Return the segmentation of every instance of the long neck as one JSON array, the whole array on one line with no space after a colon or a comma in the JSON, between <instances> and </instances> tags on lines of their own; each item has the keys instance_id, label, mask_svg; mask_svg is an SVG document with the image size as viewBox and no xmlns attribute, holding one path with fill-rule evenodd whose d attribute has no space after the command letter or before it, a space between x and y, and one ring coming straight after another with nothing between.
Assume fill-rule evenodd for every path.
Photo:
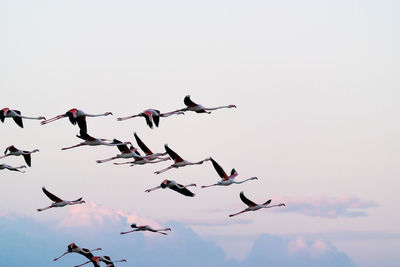
<instances>
[{"instance_id":1,"label":"long neck","mask_svg":"<svg viewBox=\"0 0 400 267\"><path fill-rule=\"evenodd\" d=\"M31 117L19 115L18 117L26 119L30 119L41 120L45 118L43 117Z\"/></svg>"},{"instance_id":2,"label":"long neck","mask_svg":"<svg viewBox=\"0 0 400 267\"><path fill-rule=\"evenodd\" d=\"M230 108L230 106L228 105L224 106L222 106L211 108L203 108L206 110L215 110L225 108Z\"/></svg>"},{"instance_id":3,"label":"long neck","mask_svg":"<svg viewBox=\"0 0 400 267\"><path fill-rule=\"evenodd\" d=\"M255 179L255 177L251 177L244 180L240 181L233 181L233 183L240 184L248 181L251 180Z\"/></svg>"},{"instance_id":4,"label":"long neck","mask_svg":"<svg viewBox=\"0 0 400 267\"><path fill-rule=\"evenodd\" d=\"M192 183L193 184L189 184L185 186L184 187L184 188L192 186L195 186L196 188L196 184Z\"/></svg>"},{"instance_id":5,"label":"long neck","mask_svg":"<svg viewBox=\"0 0 400 267\"><path fill-rule=\"evenodd\" d=\"M80 201L67 201L67 204L70 205L81 204L86 202L82 200Z\"/></svg>"},{"instance_id":6,"label":"long neck","mask_svg":"<svg viewBox=\"0 0 400 267\"><path fill-rule=\"evenodd\" d=\"M103 262L110 263L122 262L126 262L126 259L114 260L111 261L111 260L104 259Z\"/></svg>"},{"instance_id":7,"label":"long neck","mask_svg":"<svg viewBox=\"0 0 400 267\"><path fill-rule=\"evenodd\" d=\"M202 160L198 162L191 163L188 165L197 165L201 164L205 161L209 160L209 158Z\"/></svg>"},{"instance_id":8,"label":"long neck","mask_svg":"<svg viewBox=\"0 0 400 267\"><path fill-rule=\"evenodd\" d=\"M156 163L164 161L169 160L169 158L161 158L158 160L150 161L147 163Z\"/></svg>"},{"instance_id":9,"label":"long neck","mask_svg":"<svg viewBox=\"0 0 400 267\"><path fill-rule=\"evenodd\" d=\"M274 205L263 205L263 208L269 208L283 206L282 204L278 204Z\"/></svg>"},{"instance_id":10,"label":"long neck","mask_svg":"<svg viewBox=\"0 0 400 267\"><path fill-rule=\"evenodd\" d=\"M172 229L168 228L163 228L165 229L154 229L154 231L169 231Z\"/></svg>"}]
</instances>

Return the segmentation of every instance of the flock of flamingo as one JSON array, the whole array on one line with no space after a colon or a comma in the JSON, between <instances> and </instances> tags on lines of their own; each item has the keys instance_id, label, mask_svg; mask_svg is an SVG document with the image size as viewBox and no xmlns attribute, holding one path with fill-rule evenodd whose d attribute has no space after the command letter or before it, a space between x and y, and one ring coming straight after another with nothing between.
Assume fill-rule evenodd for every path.
<instances>
[{"instance_id":1,"label":"flock of flamingo","mask_svg":"<svg viewBox=\"0 0 400 267\"><path fill-rule=\"evenodd\" d=\"M206 158L197 162L192 162L185 160L174 151L165 143L165 152L159 153L153 153L138 136L136 132L134 134L135 139L140 149L143 151L144 155L128 141L124 142L116 139L111 140L93 137L88 134L87 127L86 118L113 115L110 111L102 114L89 114L74 108L62 114L47 120L44 116L35 117L22 116L20 111L7 108L0 109L0 119L3 124L6 118L12 118L17 125L22 128L24 127L22 119L28 119L41 120L41 126L63 118L69 118L70 122L74 125L78 124L80 131L77 137L83 140L81 143L67 147L61 149L66 150L82 146L97 146L101 145L110 146L116 146L121 153L113 157L95 161L98 163L102 163L119 159L130 159L131 161L112 164L119 165L129 164L130 166L157 163L173 159L173 164L166 168L153 172L156 174L161 174L173 168L178 168L190 165L199 165L210 160L214 168L221 180L214 184L202 186L200 188L206 188L214 186L228 186L232 184L240 184L252 180L258 180L258 177L252 177L239 181L234 180L239 175L236 170L232 169L229 176L224 170L212 157ZM159 128L160 118L168 117L174 115L181 115L188 111L192 111L198 113L211 113L211 111L223 108L236 108L235 104L211 108L207 108L192 101L188 94L184 99L185 108L165 113L155 109L148 109L135 115L117 118L118 122L137 117L144 117L147 125L151 128L155 126ZM100 262L105 263L108 267L114 266L114 262L127 262L123 259L114 261L108 256L95 256L90 252L101 250L101 248L91 250L77 246L74 242L67 247L67 251L53 260L56 261L68 253L77 253L82 255L88 259L87 262L74 266L76 267L91 263L96 267L100 267ZM173 180L164 179L159 186L145 190L148 193L155 190L168 188L188 197L193 197L196 195L187 188L196 185L194 183L186 185L180 184ZM50 192L43 186L41 191L53 202L49 206L37 209L38 212L53 208L85 203L82 197L71 201L62 199ZM240 194L240 198L243 203L247 205L247 208L239 212L228 215L231 217L250 211L255 211L264 208L268 208L285 206L284 202L275 205L271 205L271 199L261 204L257 204L246 197L242 191ZM4 156L0 156L0 159L10 156L23 156L27 165L31 168L31 155L40 151L37 149L30 151L21 150L12 145L4 151ZM122 235L138 231L149 231L162 234L167 235L166 231L171 231L171 228L155 229L148 225L139 226L134 223L130 225L132 230L119 233ZM25 165L12 167L4 163L0 165L0 170L7 169L11 171L24 172Z\"/></svg>"}]
</instances>

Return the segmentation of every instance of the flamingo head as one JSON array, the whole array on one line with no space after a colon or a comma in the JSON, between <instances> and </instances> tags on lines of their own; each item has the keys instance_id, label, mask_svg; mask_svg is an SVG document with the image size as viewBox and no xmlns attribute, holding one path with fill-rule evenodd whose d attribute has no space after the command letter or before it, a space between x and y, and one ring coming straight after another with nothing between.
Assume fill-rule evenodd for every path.
<instances>
[{"instance_id":1,"label":"flamingo head","mask_svg":"<svg viewBox=\"0 0 400 267\"><path fill-rule=\"evenodd\" d=\"M110 115L114 115L113 114L112 112L107 112L103 114L106 116Z\"/></svg>"},{"instance_id":2,"label":"flamingo head","mask_svg":"<svg viewBox=\"0 0 400 267\"><path fill-rule=\"evenodd\" d=\"M283 203L279 203L281 204L278 204L278 206L287 206Z\"/></svg>"},{"instance_id":3,"label":"flamingo head","mask_svg":"<svg viewBox=\"0 0 400 267\"><path fill-rule=\"evenodd\" d=\"M258 180L258 178L256 177L251 177L250 180Z\"/></svg>"},{"instance_id":4,"label":"flamingo head","mask_svg":"<svg viewBox=\"0 0 400 267\"><path fill-rule=\"evenodd\" d=\"M43 116L38 117L39 120L45 120L47 119Z\"/></svg>"},{"instance_id":5,"label":"flamingo head","mask_svg":"<svg viewBox=\"0 0 400 267\"><path fill-rule=\"evenodd\" d=\"M168 231L171 231L171 228L167 228L164 230Z\"/></svg>"},{"instance_id":6,"label":"flamingo head","mask_svg":"<svg viewBox=\"0 0 400 267\"><path fill-rule=\"evenodd\" d=\"M235 105L228 105L228 108L237 108L237 106Z\"/></svg>"}]
</instances>

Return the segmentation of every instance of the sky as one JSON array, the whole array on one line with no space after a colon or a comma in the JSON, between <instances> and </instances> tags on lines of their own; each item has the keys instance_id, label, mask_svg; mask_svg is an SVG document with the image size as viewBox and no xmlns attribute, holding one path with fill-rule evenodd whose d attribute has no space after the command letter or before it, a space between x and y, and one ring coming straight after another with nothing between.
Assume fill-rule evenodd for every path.
<instances>
[{"instance_id":1,"label":"sky","mask_svg":"<svg viewBox=\"0 0 400 267\"><path fill-rule=\"evenodd\" d=\"M171 170L157 176L153 172L167 167L169 162L134 167L97 164L96 160L115 156L119 151L112 147L82 147L65 151L60 148L79 143L78 128L64 119L42 126L35 120L25 120L22 130L10 118L0 125L0 150L12 145L25 150L40 149L32 157L32 165L24 174L1 170L0 207L1 240L8 240L0 245L0 264L10 266L32 265L47 266L67 266L83 263L79 255L70 255L53 264L52 259L63 253L69 243L74 242L84 247L100 247L113 258L125 258L129 261L118 266L153 266L161 263L165 266L188 266L186 260L190 260L192 266L263 266L267 264L293 266L396 266L400 259L396 249L400 244L400 218L397 213L399 179L400 133L399 83L400 5L397 1L204 1L200 2L176 1L0 1L0 70L1 106L19 110L23 115L53 117L76 107L94 115L110 111L115 115L87 119L88 133L96 137L134 142L134 131L155 152L163 152L164 143L190 162L212 156L228 173L234 167L239 173L238 180L256 176L260 179L227 187L199 188L218 181L219 177L210 163ZM149 129L142 117L120 122L115 118L137 114L150 107L166 112L184 107L183 98L187 95L207 107L235 104L238 109L221 109L208 114L188 113L161 119L159 128ZM170 190L144 191L160 184L163 179L171 179L183 184L197 183L195 198L187 198ZM35 209L51 204L41 190L42 186L64 199L85 198L86 204L39 212ZM241 190L254 202L286 203L286 207L248 212L232 218L227 216L245 208L239 197ZM133 222L173 228L168 236L144 234L120 235ZM21 157L7 157L0 162L16 166L23 164ZM204 251L204 255L194 258L197 251Z\"/></svg>"}]
</instances>

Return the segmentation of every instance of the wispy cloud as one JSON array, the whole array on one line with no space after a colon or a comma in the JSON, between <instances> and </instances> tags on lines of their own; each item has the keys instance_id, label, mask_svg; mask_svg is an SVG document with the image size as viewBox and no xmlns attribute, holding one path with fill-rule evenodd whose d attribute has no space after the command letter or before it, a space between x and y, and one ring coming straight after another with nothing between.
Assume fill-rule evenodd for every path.
<instances>
[{"instance_id":1,"label":"wispy cloud","mask_svg":"<svg viewBox=\"0 0 400 267\"><path fill-rule=\"evenodd\" d=\"M349 196L331 197L319 196L321 197L308 197L286 198L274 199L279 202L286 202L286 207L281 209L275 209L274 212L294 212L309 216L316 216L329 218L346 217L355 217L366 216L368 215L365 209L379 206L375 201L367 200L362 200L356 197Z\"/></svg>"}]
</instances>

